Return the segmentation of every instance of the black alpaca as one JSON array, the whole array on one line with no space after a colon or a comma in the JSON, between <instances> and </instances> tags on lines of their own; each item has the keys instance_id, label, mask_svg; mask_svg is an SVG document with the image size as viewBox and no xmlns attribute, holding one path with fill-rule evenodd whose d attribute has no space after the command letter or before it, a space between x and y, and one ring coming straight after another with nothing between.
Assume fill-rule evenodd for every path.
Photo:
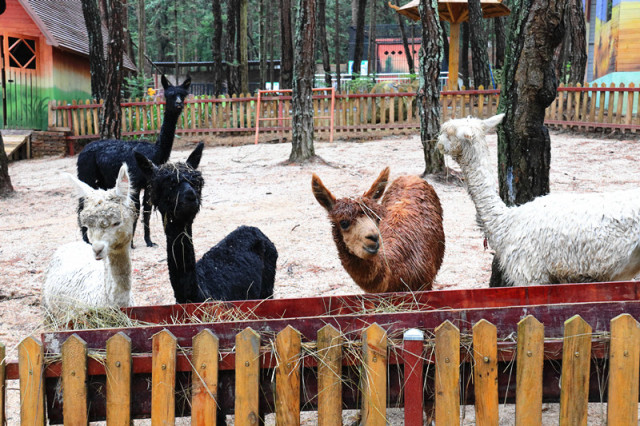
<instances>
[{"instance_id":1,"label":"black alpaca","mask_svg":"<svg viewBox=\"0 0 640 426\"><path fill-rule=\"evenodd\" d=\"M201 193L204 182L201 172L196 170L202 157L203 143L200 143L190 155L185 163L168 163L157 167L143 155L136 152L135 157L139 168L148 180L151 203L162 215L166 237L168 266L171 283L177 303L202 302L210 299L227 301L231 300L264 299L272 297L276 270L277 251L274 245L258 228L242 226L233 231L196 262L192 239L192 224L200 208Z\"/></svg>"},{"instance_id":2,"label":"black alpaca","mask_svg":"<svg viewBox=\"0 0 640 426\"><path fill-rule=\"evenodd\" d=\"M161 79L164 90L164 95L166 102L162 127L155 144L147 141L100 140L89 143L81 152L78 157L77 166L78 179L97 189L107 189L114 186L118 172L123 162L127 163L134 195L133 199L136 212L136 219L133 229L134 233L140 209L140 192L147 187L147 179L139 170L133 154L135 150L156 164L165 164L169 159L173 144L178 120L183 109L191 82L190 76L179 86L172 86L163 74ZM150 238L149 222L151 210L146 190L143 201L143 215L144 237L146 244L150 247L154 245ZM83 199L79 199L78 218L83 208ZM81 228L84 241L88 242L85 228Z\"/></svg>"}]
</instances>

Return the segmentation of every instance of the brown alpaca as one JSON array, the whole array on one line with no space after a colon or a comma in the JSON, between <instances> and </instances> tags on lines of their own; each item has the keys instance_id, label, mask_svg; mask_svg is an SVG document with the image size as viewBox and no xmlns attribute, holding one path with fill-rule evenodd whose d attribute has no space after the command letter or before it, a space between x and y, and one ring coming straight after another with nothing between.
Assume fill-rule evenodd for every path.
<instances>
[{"instance_id":1,"label":"brown alpaca","mask_svg":"<svg viewBox=\"0 0 640 426\"><path fill-rule=\"evenodd\" d=\"M367 292L372 293L402 291L429 290L441 265L445 249L445 238L442 223L442 209L436 192L426 181L417 176L402 176L393 181L385 193L389 175L389 167L382 171L369 190L360 197L336 199L315 173L312 178L312 190L316 199L328 211L334 238L342 265L358 285ZM384 198L378 203L384 192Z\"/></svg>"}]
</instances>

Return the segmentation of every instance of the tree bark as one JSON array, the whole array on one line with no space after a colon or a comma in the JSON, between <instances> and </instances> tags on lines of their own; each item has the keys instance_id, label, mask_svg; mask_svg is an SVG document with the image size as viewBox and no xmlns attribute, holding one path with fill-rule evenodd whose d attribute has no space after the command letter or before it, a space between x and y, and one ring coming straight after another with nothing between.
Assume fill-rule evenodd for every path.
<instances>
[{"instance_id":1,"label":"tree bark","mask_svg":"<svg viewBox=\"0 0 640 426\"><path fill-rule=\"evenodd\" d=\"M495 69L502 69L504 65L505 47L505 41L506 37L505 30L505 18L499 17L494 18L495 39L495 61L494 65Z\"/></svg>"},{"instance_id":2,"label":"tree bark","mask_svg":"<svg viewBox=\"0 0 640 426\"><path fill-rule=\"evenodd\" d=\"M214 95L219 96L222 92L224 70L222 60L222 39L223 27L222 12L220 0L212 0L212 9L214 21L213 25L212 44L212 59L214 63L213 66L212 80L214 84Z\"/></svg>"},{"instance_id":3,"label":"tree bark","mask_svg":"<svg viewBox=\"0 0 640 426\"><path fill-rule=\"evenodd\" d=\"M408 69L410 74L415 74L415 69L413 53L413 45L414 41L412 38L412 46L410 49L408 41L404 24L404 18L402 14L396 13L397 18L403 44L405 55L407 61ZM396 0L394 4L398 5L398 1Z\"/></svg>"},{"instance_id":4,"label":"tree bark","mask_svg":"<svg viewBox=\"0 0 640 426\"><path fill-rule=\"evenodd\" d=\"M513 4L509 37L507 41L500 106L506 114L502 124L498 129L498 171L501 197L507 205L520 205L549 192L550 140L548 131L544 124L545 109L556 97L557 83L554 61L554 51L564 36L564 17L566 0L524 0ZM490 285L495 286L505 284L495 261ZM511 285L518 283L505 283Z\"/></svg>"},{"instance_id":5,"label":"tree bark","mask_svg":"<svg viewBox=\"0 0 640 426\"><path fill-rule=\"evenodd\" d=\"M487 37L484 28L480 0L469 0L468 4L469 10L470 41L472 54L472 65L474 86L477 88L481 85L485 88L489 88L491 84L487 46Z\"/></svg>"},{"instance_id":6,"label":"tree bark","mask_svg":"<svg viewBox=\"0 0 640 426\"><path fill-rule=\"evenodd\" d=\"M145 82L145 67L146 59L145 61L146 43L146 16L144 4L144 0L138 0L137 6L138 28L138 53L137 58L138 73L141 82Z\"/></svg>"},{"instance_id":7,"label":"tree bark","mask_svg":"<svg viewBox=\"0 0 640 426\"><path fill-rule=\"evenodd\" d=\"M571 47L569 50L569 55L567 59L570 63L569 82L571 84L584 83L587 63L586 25L584 11L581 0L569 0L565 14L565 27L567 31L565 35L565 41L570 42Z\"/></svg>"},{"instance_id":8,"label":"tree bark","mask_svg":"<svg viewBox=\"0 0 640 426\"><path fill-rule=\"evenodd\" d=\"M420 0L419 9L422 26L422 45L419 56L420 68L420 84L417 96L421 123L421 140L423 148L425 161L425 168L424 175L444 172L444 159L441 153L435 147L440 127L440 94L439 81L440 65L442 61L442 38L437 5L437 0Z\"/></svg>"},{"instance_id":9,"label":"tree bark","mask_svg":"<svg viewBox=\"0 0 640 426\"><path fill-rule=\"evenodd\" d=\"M291 11L291 0L280 0L281 24L281 56L280 79L280 89L292 89L294 60L292 34Z\"/></svg>"},{"instance_id":10,"label":"tree bark","mask_svg":"<svg viewBox=\"0 0 640 426\"><path fill-rule=\"evenodd\" d=\"M124 50L123 13L124 6L120 0L107 0L106 18L109 40L107 47L105 82L107 89L104 97L103 114L100 129L101 139L107 139L112 138L121 139L121 93L123 77L123 54Z\"/></svg>"},{"instance_id":11,"label":"tree bark","mask_svg":"<svg viewBox=\"0 0 640 426\"><path fill-rule=\"evenodd\" d=\"M364 34L365 22L366 0L358 0L358 6L356 18L356 26L355 43L353 64L352 71L352 78L355 79L361 74L361 63L363 55Z\"/></svg>"},{"instance_id":12,"label":"tree bark","mask_svg":"<svg viewBox=\"0 0 640 426\"><path fill-rule=\"evenodd\" d=\"M460 71L462 75L463 84L466 89L470 87L469 59L469 43L470 36L469 23L464 21L461 25L462 39L461 53L460 64Z\"/></svg>"},{"instance_id":13,"label":"tree bark","mask_svg":"<svg viewBox=\"0 0 640 426\"><path fill-rule=\"evenodd\" d=\"M227 8L226 38L225 57L227 64L227 88L229 96L230 95L239 93L238 68L238 63L236 54L237 50L236 46L237 30L236 24L238 20L237 17L239 10L238 0L229 0Z\"/></svg>"},{"instance_id":14,"label":"tree bark","mask_svg":"<svg viewBox=\"0 0 640 426\"><path fill-rule=\"evenodd\" d=\"M249 93L249 79L248 56L248 23L247 18L248 8L248 4L247 0L239 0L239 49L240 53L239 57L240 61L240 71L241 91L244 95Z\"/></svg>"},{"instance_id":15,"label":"tree bark","mask_svg":"<svg viewBox=\"0 0 640 426\"><path fill-rule=\"evenodd\" d=\"M292 150L288 161L297 163L303 162L314 156L313 136L314 132L312 90L313 86L315 62L314 57L316 22L316 0L300 0L296 24L294 74L292 105Z\"/></svg>"},{"instance_id":16,"label":"tree bark","mask_svg":"<svg viewBox=\"0 0 640 426\"><path fill-rule=\"evenodd\" d=\"M325 73L325 87L331 87L332 80L331 76L330 59L328 47L326 25L326 0L317 0L317 35L322 56L323 69Z\"/></svg>"},{"instance_id":17,"label":"tree bark","mask_svg":"<svg viewBox=\"0 0 640 426\"><path fill-rule=\"evenodd\" d=\"M334 29L334 47L335 53L336 75L336 89L339 94L341 90L341 67L340 48L341 44L340 41L340 37L339 10L340 12L339 3L340 0L335 0Z\"/></svg>"},{"instance_id":18,"label":"tree bark","mask_svg":"<svg viewBox=\"0 0 640 426\"><path fill-rule=\"evenodd\" d=\"M449 64L449 41L447 27L445 21L441 20L440 23L441 28L442 32L443 54L443 63Z\"/></svg>"},{"instance_id":19,"label":"tree bark","mask_svg":"<svg viewBox=\"0 0 640 426\"><path fill-rule=\"evenodd\" d=\"M91 81L91 87L92 97L97 100L104 99L105 81L105 61L103 49L102 26L102 22L97 0L82 0L82 6L84 19L87 30L89 42L89 57Z\"/></svg>"},{"instance_id":20,"label":"tree bark","mask_svg":"<svg viewBox=\"0 0 640 426\"><path fill-rule=\"evenodd\" d=\"M260 84L259 89L264 90L267 79L267 46L266 39L267 41L266 22L266 11L265 4L266 0L259 0L259 38L259 47L260 69Z\"/></svg>"},{"instance_id":21,"label":"tree bark","mask_svg":"<svg viewBox=\"0 0 640 426\"><path fill-rule=\"evenodd\" d=\"M14 192L14 191L8 171L8 158L6 154L3 140L1 132L0 134L0 198L3 198Z\"/></svg>"},{"instance_id":22,"label":"tree bark","mask_svg":"<svg viewBox=\"0 0 640 426\"><path fill-rule=\"evenodd\" d=\"M376 14L377 9L376 4L376 0L372 0L370 8L370 14L368 46L367 61L368 61L367 72L368 75L375 74L377 70L376 69Z\"/></svg>"}]
</instances>

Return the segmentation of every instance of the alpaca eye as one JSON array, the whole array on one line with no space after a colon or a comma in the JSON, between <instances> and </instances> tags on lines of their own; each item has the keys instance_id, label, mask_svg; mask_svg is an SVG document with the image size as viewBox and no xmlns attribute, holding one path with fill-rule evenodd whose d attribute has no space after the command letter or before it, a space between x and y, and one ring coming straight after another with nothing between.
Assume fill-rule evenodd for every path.
<instances>
[{"instance_id":1,"label":"alpaca eye","mask_svg":"<svg viewBox=\"0 0 640 426\"><path fill-rule=\"evenodd\" d=\"M113 227L117 227L121 225L121 222L118 221L118 222L113 223L112 226Z\"/></svg>"},{"instance_id":2,"label":"alpaca eye","mask_svg":"<svg viewBox=\"0 0 640 426\"><path fill-rule=\"evenodd\" d=\"M349 228L350 224L350 221L346 220L343 220L339 222L341 229L345 230Z\"/></svg>"}]
</instances>

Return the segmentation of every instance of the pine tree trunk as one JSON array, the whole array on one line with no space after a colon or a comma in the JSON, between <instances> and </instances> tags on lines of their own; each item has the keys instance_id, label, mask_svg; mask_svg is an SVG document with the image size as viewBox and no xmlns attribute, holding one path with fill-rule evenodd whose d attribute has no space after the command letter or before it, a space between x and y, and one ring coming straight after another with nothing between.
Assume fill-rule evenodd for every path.
<instances>
[{"instance_id":1,"label":"pine tree trunk","mask_svg":"<svg viewBox=\"0 0 640 426\"><path fill-rule=\"evenodd\" d=\"M491 81L489 67L489 61L487 47L487 38L483 21L480 0L469 0L468 4L469 10L470 41L472 54L472 66L474 87L478 88L481 84L485 89L490 87Z\"/></svg>"},{"instance_id":2,"label":"pine tree trunk","mask_svg":"<svg viewBox=\"0 0 640 426\"><path fill-rule=\"evenodd\" d=\"M238 22L237 15L239 11L239 7L238 0L229 0L227 8L226 38L225 57L227 64L227 88L229 96L230 95L239 93L238 70L238 63L236 54L237 50L236 46L237 32L237 28L236 23Z\"/></svg>"},{"instance_id":3,"label":"pine tree trunk","mask_svg":"<svg viewBox=\"0 0 640 426\"><path fill-rule=\"evenodd\" d=\"M370 19L369 32L368 47L367 62L368 60L367 74L370 75L377 73L376 64L376 13L377 9L376 4L376 0L372 0L370 8Z\"/></svg>"},{"instance_id":4,"label":"pine tree trunk","mask_svg":"<svg viewBox=\"0 0 640 426\"><path fill-rule=\"evenodd\" d=\"M569 84L583 83L585 80L585 72L587 64L586 24L584 11L581 0L569 0L565 14L565 27L567 30L571 45L570 54L568 60L570 63Z\"/></svg>"},{"instance_id":5,"label":"pine tree trunk","mask_svg":"<svg viewBox=\"0 0 640 426\"><path fill-rule=\"evenodd\" d=\"M105 81L107 90L104 97L103 114L100 129L101 138L106 139L110 138L121 139L121 93L123 77L123 57L124 47L123 16L122 12L124 6L120 0L108 0L107 7L106 21L109 34L109 41L107 44L107 51Z\"/></svg>"},{"instance_id":6,"label":"pine tree trunk","mask_svg":"<svg viewBox=\"0 0 640 426\"><path fill-rule=\"evenodd\" d=\"M8 158L6 154L2 136L0 132L0 198L3 198L14 192L14 191L8 171Z\"/></svg>"},{"instance_id":7,"label":"pine tree trunk","mask_svg":"<svg viewBox=\"0 0 640 426\"><path fill-rule=\"evenodd\" d=\"M356 26L355 43L353 64L352 71L352 78L355 79L361 74L361 63L363 55L364 43L365 14L367 0L358 0L358 6L356 18Z\"/></svg>"},{"instance_id":8,"label":"pine tree trunk","mask_svg":"<svg viewBox=\"0 0 640 426\"><path fill-rule=\"evenodd\" d=\"M443 63L449 64L449 36L447 26L445 21L441 20L440 22L442 38L443 48Z\"/></svg>"},{"instance_id":9,"label":"pine tree trunk","mask_svg":"<svg viewBox=\"0 0 640 426\"><path fill-rule=\"evenodd\" d=\"M266 20L267 19L265 6L266 0L259 0L259 38L260 36L259 46L260 54L259 52L260 60L260 84L259 89L264 90L266 85L267 77L267 43Z\"/></svg>"},{"instance_id":10,"label":"pine tree trunk","mask_svg":"<svg viewBox=\"0 0 640 426\"><path fill-rule=\"evenodd\" d=\"M504 65L505 45L505 18L499 17L494 18L495 39L495 69L502 69Z\"/></svg>"},{"instance_id":11,"label":"pine tree trunk","mask_svg":"<svg viewBox=\"0 0 640 426\"><path fill-rule=\"evenodd\" d=\"M138 26L138 53L137 58L138 73L141 83L145 81L145 62L146 42L146 15L144 5L144 0L138 0L137 8Z\"/></svg>"},{"instance_id":12,"label":"pine tree trunk","mask_svg":"<svg viewBox=\"0 0 640 426\"><path fill-rule=\"evenodd\" d=\"M464 87L468 88L470 87L469 60L469 47L470 43L469 40L470 36L469 23L464 21L461 25L462 39L461 53L460 66L460 70L462 77Z\"/></svg>"},{"instance_id":13,"label":"pine tree trunk","mask_svg":"<svg viewBox=\"0 0 640 426\"><path fill-rule=\"evenodd\" d=\"M248 0L239 0L239 49L240 53L239 57L240 61L240 71L241 93L245 94L249 94L249 79L248 56L248 24L247 20L248 6Z\"/></svg>"},{"instance_id":14,"label":"pine tree trunk","mask_svg":"<svg viewBox=\"0 0 640 426\"><path fill-rule=\"evenodd\" d=\"M506 114L502 124L498 129L498 170L501 198L509 205L520 205L549 192L550 140L548 131L544 124L545 109L556 98L557 82L554 64L554 52L564 36L564 16L566 0L523 0L513 3L510 30L505 53L506 57L500 101L500 107ZM519 283L505 283L495 261L490 285L495 286L501 284L515 285Z\"/></svg>"},{"instance_id":15,"label":"pine tree trunk","mask_svg":"<svg viewBox=\"0 0 640 426\"><path fill-rule=\"evenodd\" d=\"M291 8L291 0L280 0L281 26L281 56L280 79L280 89L292 89L294 58L293 50L292 31Z\"/></svg>"},{"instance_id":16,"label":"pine tree trunk","mask_svg":"<svg viewBox=\"0 0 640 426\"><path fill-rule=\"evenodd\" d=\"M423 148L425 161L425 168L424 175L444 172L444 160L442 155L435 146L440 128L440 100L439 77L442 54L442 38L437 5L437 0L420 0L419 9L422 26L422 46L419 57L420 73L420 85L417 96L421 122L421 140Z\"/></svg>"},{"instance_id":17,"label":"pine tree trunk","mask_svg":"<svg viewBox=\"0 0 640 426\"><path fill-rule=\"evenodd\" d=\"M409 74L415 74L415 69L413 53L412 48L409 47L408 41L404 24L404 18L402 14L396 13L396 14L401 35L409 72ZM398 5L398 1L396 0L394 4ZM414 41L412 38L412 45L413 47Z\"/></svg>"},{"instance_id":18,"label":"pine tree trunk","mask_svg":"<svg viewBox=\"0 0 640 426\"><path fill-rule=\"evenodd\" d=\"M336 75L336 89L339 94L341 90L341 69L340 46L341 48L340 37L339 12L340 11L339 4L339 0L335 0L334 30L334 49L335 53Z\"/></svg>"},{"instance_id":19,"label":"pine tree trunk","mask_svg":"<svg viewBox=\"0 0 640 426\"><path fill-rule=\"evenodd\" d=\"M317 0L317 35L322 56L323 69L325 73L325 83L326 87L331 87L332 80L331 76L330 59L328 47L326 25L326 0Z\"/></svg>"},{"instance_id":20,"label":"pine tree trunk","mask_svg":"<svg viewBox=\"0 0 640 426\"><path fill-rule=\"evenodd\" d=\"M214 21L213 25L212 46L212 53L213 67L212 80L214 84L214 95L219 96L222 92L224 70L222 60L222 39L223 27L222 12L220 0L212 0L212 9Z\"/></svg>"},{"instance_id":21,"label":"pine tree trunk","mask_svg":"<svg viewBox=\"0 0 640 426\"><path fill-rule=\"evenodd\" d=\"M103 49L102 26L102 22L97 0L82 0L83 15L88 34L89 44L89 57L91 81L91 87L92 97L97 100L104 99L105 81L105 61Z\"/></svg>"},{"instance_id":22,"label":"pine tree trunk","mask_svg":"<svg viewBox=\"0 0 640 426\"><path fill-rule=\"evenodd\" d=\"M288 161L298 163L307 160L315 155L313 142L314 126L313 117L314 113L312 97L312 92L314 76L315 58L316 0L300 0L298 15L296 19L295 52L292 106L292 150Z\"/></svg>"}]
</instances>

